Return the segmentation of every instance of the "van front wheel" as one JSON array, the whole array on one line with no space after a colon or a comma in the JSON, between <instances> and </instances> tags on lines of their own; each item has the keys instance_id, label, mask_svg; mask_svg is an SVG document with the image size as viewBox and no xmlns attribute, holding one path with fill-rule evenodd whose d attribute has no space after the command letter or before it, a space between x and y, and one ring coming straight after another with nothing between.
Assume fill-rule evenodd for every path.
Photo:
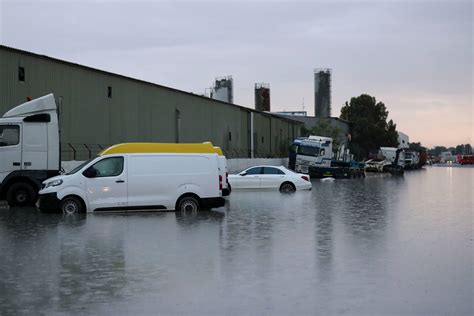
<instances>
[{"instance_id":1,"label":"van front wheel","mask_svg":"<svg viewBox=\"0 0 474 316\"><path fill-rule=\"evenodd\" d=\"M81 201L77 198L72 196L68 196L61 200L60 205L60 209L62 213L66 215L73 214L77 214L83 212L83 207Z\"/></svg>"},{"instance_id":2,"label":"van front wheel","mask_svg":"<svg viewBox=\"0 0 474 316\"><path fill-rule=\"evenodd\" d=\"M178 201L176 211L185 212L197 212L199 209L199 203L197 199L191 196L185 196Z\"/></svg>"}]
</instances>

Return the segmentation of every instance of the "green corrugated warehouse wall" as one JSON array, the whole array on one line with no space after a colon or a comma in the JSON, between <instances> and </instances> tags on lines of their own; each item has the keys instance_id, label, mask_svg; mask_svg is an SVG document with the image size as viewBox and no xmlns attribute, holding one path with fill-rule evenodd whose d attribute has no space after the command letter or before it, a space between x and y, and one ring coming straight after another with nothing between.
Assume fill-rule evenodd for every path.
<instances>
[{"instance_id":1,"label":"green corrugated warehouse wall","mask_svg":"<svg viewBox=\"0 0 474 316\"><path fill-rule=\"evenodd\" d=\"M123 142L141 141L148 142L194 142L211 141L225 151L228 157L250 157L250 113L254 112L255 157L286 157L286 153L281 146L299 135L301 123L291 120L233 105L185 92L59 60L6 47L0 45L0 114L25 101L26 96L37 97L53 92L60 105L61 136L63 155L64 159L72 159L73 147L76 152L76 159L85 159L89 152L87 146L94 155L102 146ZM21 82L18 77L19 67L23 67L25 71L25 81ZM112 89L112 96L108 97L108 86Z\"/></svg>"}]
</instances>

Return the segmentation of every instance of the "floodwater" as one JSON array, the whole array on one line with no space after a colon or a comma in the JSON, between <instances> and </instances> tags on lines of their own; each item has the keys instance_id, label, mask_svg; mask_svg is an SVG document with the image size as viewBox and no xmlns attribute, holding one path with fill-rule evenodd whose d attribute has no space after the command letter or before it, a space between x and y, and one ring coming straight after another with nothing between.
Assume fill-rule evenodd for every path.
<instances>
[{"instance_id":1,"label":"floodwater","mask_svg":"<svg viewBox=\"0 0 474 316\"><path fill-rule=\"evenodd\" d=\"M473 190L474 168L429 167L423 170L408 172L403 176L372 175L364 179L338 180L332 183L313 180L313 190L286 194L275 192L233 192L226 206L217 210L192 214L161 213L72 216L39 213L36 209L0 209L0 315L37 314L136 314L220 315L224 314L285 315L470 315L474 314L473 301Z\"/></svg>"}]
</instances>

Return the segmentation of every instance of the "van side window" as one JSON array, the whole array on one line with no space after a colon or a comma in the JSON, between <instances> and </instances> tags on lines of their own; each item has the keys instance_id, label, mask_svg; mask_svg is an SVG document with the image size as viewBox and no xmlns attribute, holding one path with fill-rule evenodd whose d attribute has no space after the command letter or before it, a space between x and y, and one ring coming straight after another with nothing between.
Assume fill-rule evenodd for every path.
<instances>
[{"instance_id":1,"label":"van side window","mask_svg":"<svg viewBox=\"0 0 474 316\"><path fill-rule=\"evenodd\" d=\"M123 167L124 161L123 157L113 157L109 158L106 158L94 164L93 167L97 172L97 176L95 177L108 177L117 176L121 174L123 170Z\"/></svg>"},{"instance_id":2,"label":"van side window","mask_svg":"<svg viewBox=\"0 0 474 316\"><path fill-rule=\"evenodd\" d=\"M0 147L9 146L13 146L19 144L19 139L20 133L19 126L17 125L0 125Z\"/></svg>"}]
</instances>

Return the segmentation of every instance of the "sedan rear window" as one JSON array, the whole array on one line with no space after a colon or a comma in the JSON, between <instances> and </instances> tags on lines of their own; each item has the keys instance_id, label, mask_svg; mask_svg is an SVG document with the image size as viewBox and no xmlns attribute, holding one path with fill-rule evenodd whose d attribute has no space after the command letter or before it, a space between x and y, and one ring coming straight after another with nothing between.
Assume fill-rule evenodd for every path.
<instances>
[{"instance_id":1,"label":"sedan rear window","mask_svg":"<svg viewBox=\"0 0 474 316\"><path fill-rule=\"evenodd\" d=\"M279 169L277 168L267 167L262 168L264 169L263 174L274 175L284 175L285 173Z\"/></svg>"}]
</instances>

